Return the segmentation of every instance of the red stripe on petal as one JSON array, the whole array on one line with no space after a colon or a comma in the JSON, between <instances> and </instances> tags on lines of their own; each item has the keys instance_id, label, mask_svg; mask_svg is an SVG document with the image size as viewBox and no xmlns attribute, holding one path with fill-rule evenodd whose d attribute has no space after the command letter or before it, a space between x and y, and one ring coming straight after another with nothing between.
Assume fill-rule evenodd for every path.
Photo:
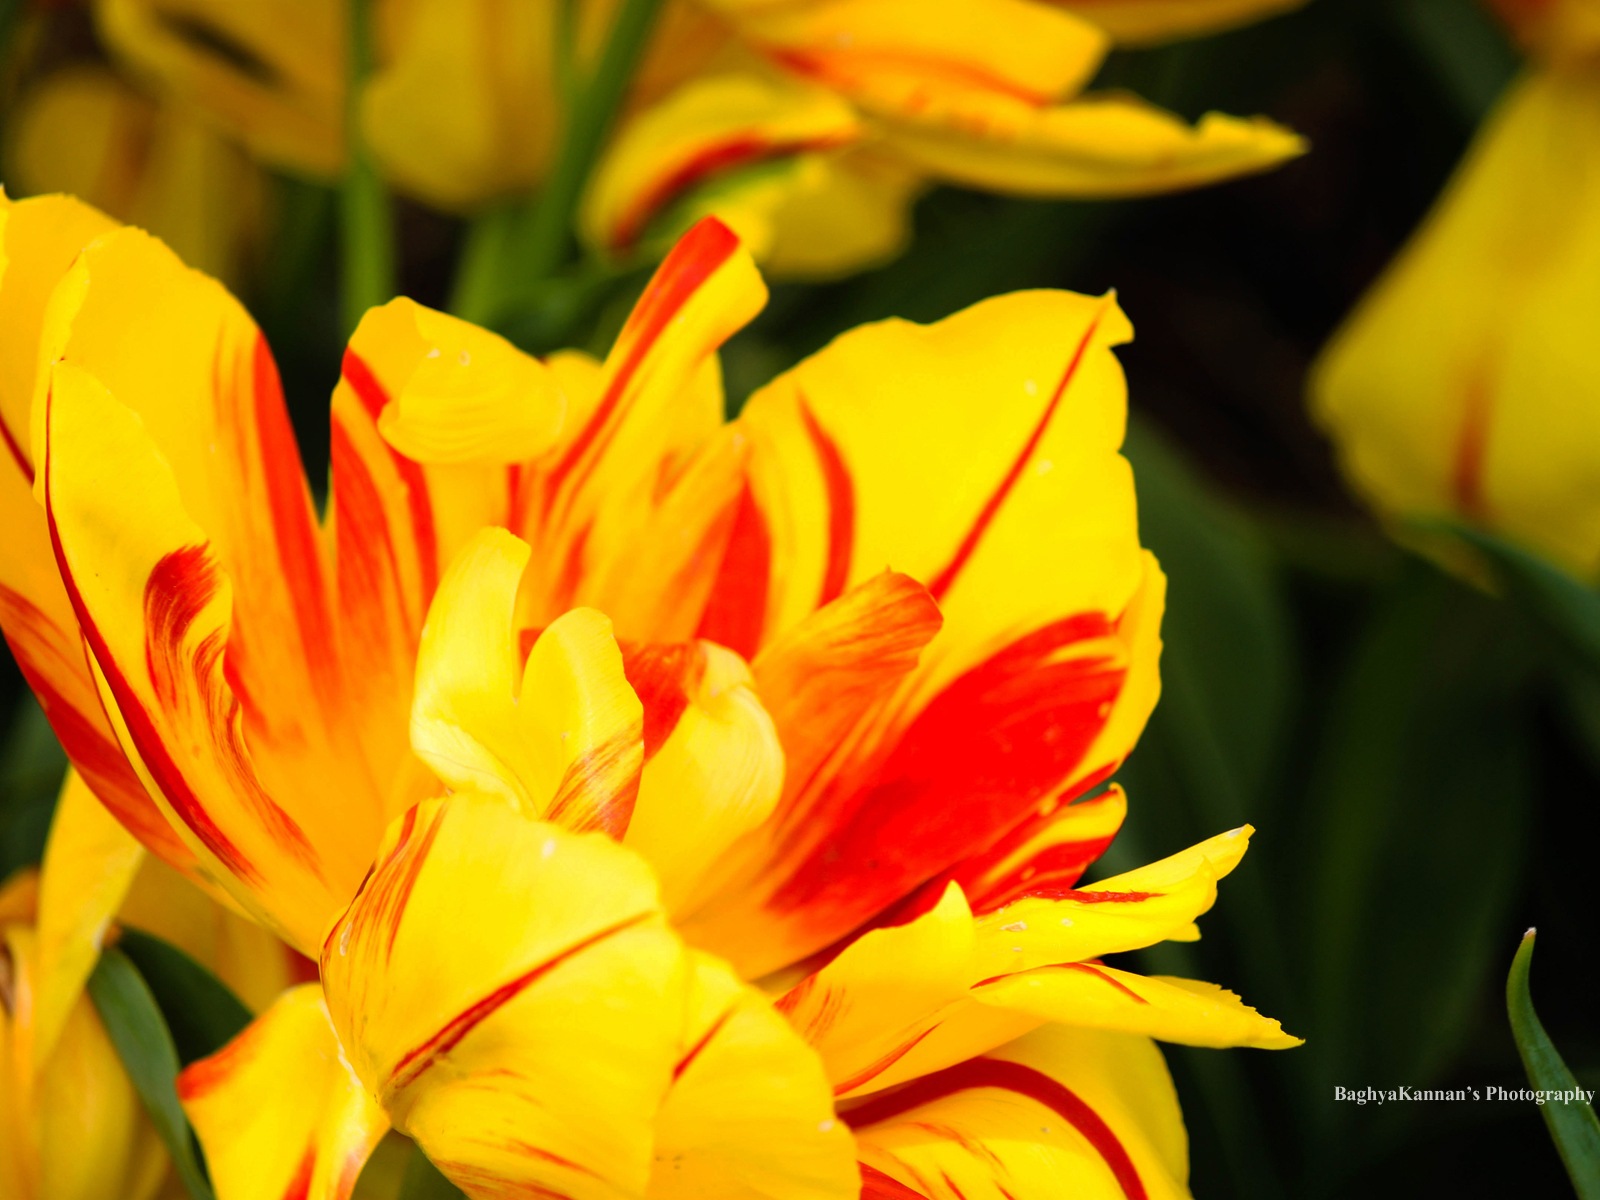
<instances>
[{"instance_id":1,"label":"red stripe on petal","mask_svg":"<svg viewBox=\"0 0 1600 1200\"><path fill-rule=\"evenodd\" d=\"M1127 1200L1146 1200L1148 1195L1130 1155L1112 1129L1094 1109L1063 1084L1027 1065L998 1059L980 1058L964 1062L911 1082L888 1095L873 1098L841 1115L852 1128L860 1129L896 1118L914 1109L974 1089L992 1089L1008 1091L1048 1107L1084 1137L1104 1161Z\"/></svg>"},{"instance_id":2,"label":"red stripe on petal","mask_svg":"<svg viewBox=\"0 0 1600 1200\"><path fill-rule=\"evenodd\" d=\"M607 939L646 922L656 915L652 912L645 912L602 929L504 984L460 1013L426 1041L413 1048L399 1059L384 1090L386 1095L410 1086L485 1020L536 982L575 956Z\"/></svg>"},{"instance_id":3,"label":"red stripe on petal","mask_svg":"<svg viewBox=\"0 0 1600 1200\"><path fill-rule=\"evenodd\" d=\"M696 635L729 648L750 660L760 647L765 624L772 559L772 541L767 522L748 483L738 498L731 536Z\"/></svg>"},{"instance_id":4,"label":"red stripe on petal","mask_svg":"<svg viewBox=\"0 0 1600 1200\"><path fill-rule=\"evenodd\" d=\"M424 608L436 589L439 575L437 532L425 473L421 465L390 447L390 455L400 475L404 489L418 556L421 585L420 602ZM352 350L347 349L342 360L341 373L375 424L390 399L386 390L366 362Z\"/></svg>"},{"instance_id":5,"label":"red stripe on petal","mask_svg":"<svg viewBox=\"0 0 1600 1200\"><path fill-rule=\"evenodd\" d=\"M860 1163L862 1186L859 1200L931 1200L926 1194L901 1183L869 1164Z\"/></svg>"},{"instance_id":6,"label":"red stripe on petal","mask_svg":"<svg viewBox=\"0 0 1600 1200\"><path fill-rule=\"evenodd\" d=\"M936 1023L901 1044L861 1071L834 1085L833 1090L837 1097L861 1087L881 1075L898 1062L939 1027Z\"/></svg>"},{"instance_id":7,"label":"red stripe on petal","mask_svg":"<svg viewBox=\"0 0 1600 1200\"><path fill-rule=\"evenodd\" d=\"M597 457L614 430L614 418L640 367L668 326L701 287L739 249L739 238L717 219L709 217L701 220L674 246L648 284L616 342L627 347L624 357L589 421L547 477L548 495L558 493L584 458Z\"/></svg>"},{"instance_id":8,"label":"red stripe on petal","mask_svg":"<svg viewBox=\"0 0 1600 1200\"><path fill-rule=\"evenodd\" d=\"M721 143L709 146L687 159L641 194L615 222L608 241L612 250L625 250L633 247L654 215L677 195L712 175L807 150L825 150L846 144L854 139L854 135L834 135L804 139L771 139L758 132L729 133Z\"/></svg>"},{"instance_id":9,"label":"red stripe on petal","mask_svg":"<svg viewBox=\"0 0 1600 1200\"><path fill-rule=\"evenodd\" d=\"M8 422L0 417L0 438L23 476L31 488L35 477L34 467Z\"/></svg>"},{"instance_id":10,"label":"red stripe on petal","mask_svg":"<svg viewBox=\"0 0 1600 1200\"><path fill-rule=\"evenodd\" d=\"M838 446L817 420L803 396L798 403L803 424L816 452L828 500L829 516L829 548L827 564L817 606L822 607L840 596L848 582L853 557L855 524L855 499L853 482Z\"/></svg>"},{"instance_id":11,"label":"red stripe on petal","mask_svg":"<svg viewBox=\"0 0 1600 1200\"><path fill-rule=\"evenodd\" d=\"M719 1016L710 1026L705 1033L675 1065L672 1074L672 1079L675 1084L689 1069L695 1061L726 1025L733 1014L731 1007Z\"/></svg>"},{"instance_id":12,"label":"red stripe on petal","mask_svg":"<svg viewBox=\"0 0 1600 1200\"><path fill-rule=\"evenodd\" d=\"M259 1052L259 1045L264 1023L258 1020L251 1023L217 1052L184 1068L177 1077L176 1088L179 1099L186 1104L204 1098L229 1080L236 1072L245 1068L252 1057Z\"/></svg>"},{"instance_id":13,"label":"red stripe on petal","mask_svg":"<svg viewBox=\"0 0 1600 1200\"><path fill-rule=\"evenodd\" d=\"M642 765L642 740L638 725L587 751L568 765L551 806L543 819L577 832L600 831L620 841L628 829L637 799Z\"/></svg>"},{"instance_id":14,"label":"red stripe on petal","mask_svg":"<svg viewBox=\"0 0 1600 1200\"><path fill-rule=\"evenodd\" d=\"M643 748L646 761L653 757L668 739L689 706L691 692L698 687L704 672L705 659L698 646L692 643L669 644L625 644L621 646L625 676L643 706Z\"/></svg>"},{"instance_id":15,"label":"red stripe on petal","mask_svg":"<svg viewBox=\"0 0 1600 1200\"><path fill-rule=\"evenodd\" d=\"M832 830L775 895L769 905L779 912L814 906L819 924L872 916L955 863L985 849L1070 779L1097 737L1126 675L1120 661L1092 651L1062 658L1075 644L1101 640L1113 628L1102 614L1090 613L1062 619L1024 636L953 681L914 718L884 760L865 780L848 772L830 779L815 802L803 811L808 825Z\"/></svg>"},{"instance_id":16,"label":"red stripe on petal","mask_svg":"<svg viewBox=\"0 0 1600 1200\"><path fill-rule=\"evenodd\" d=\"M1007 498L1015 487L1044 436L1052 419L1082 363L1099 327L1102 317L1098 314L1090 323L1039 419L1020 452L996 489L986 502L946 567L938 573L927 586L936 600L942 599L970 558Z\"/></svg>"},{"instance_id":17,"label":"red stripe on petal","mask_svg":"<svg viewBox=\"0 0 1600 1200\"><path fill-rule=\"evenodd\" d=\"M265 486L280 563L311 672L321 687L331 692L335 686L337 661L323 565L303 463L284 400L278 372L264 335L257 334L252 365L253 400Z\"/></svg>"},{"instance_id":18,"label":"red stripe on petal","mask_svg":"<svg viewBox=\"0 0 1600 1200\"><path fill-rule=\"evenodd\" d=\"M347 605L359 598L375 597L388 590L403 607L407 595L388 519L376 483L343 422L335 415L330 424L330 460L333 482L334 519L337 538L337 575L341 601ZM391 631L373 627L373 623L383 621L386 615L383 605L373 604L361 606L362 640L386 645Z\"/></svg>"},{"instance_id":19,"label":"red stripe on petal","mask_svg":"<svg viewBox=\"0 0 1600 1200\"><path fill-rule=\"evenodd\" d=\"M307 1149L299 1164L296 1172L283 1196L283 1200L309 1200L311 1185L316 1163L317 1154L314 1146Z\"/></svg>"}]
</instances>

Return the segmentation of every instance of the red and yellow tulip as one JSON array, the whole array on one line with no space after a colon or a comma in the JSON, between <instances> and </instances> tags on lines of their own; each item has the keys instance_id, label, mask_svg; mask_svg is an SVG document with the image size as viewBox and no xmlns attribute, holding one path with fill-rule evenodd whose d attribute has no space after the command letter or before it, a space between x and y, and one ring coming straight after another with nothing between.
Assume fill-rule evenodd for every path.
<instances>
[{"instance_id":1,"label":"red and yellow tulip","mask_svg":"<svg viewBox=\"0 0 1600 1200\"><path fill-rule=\"evenodd\" d=\"M110 809L152 849L321 962L321 983L286 992L233 1046L185 1073L182 1092L223 1198L347 1195L368 1152L389 1126L407 1132L471 1196L946 1196L979 1179L1023 1197L1054 1194L1064 1174L1114 1195L1183 1194L1183 1131L1151 1037L1209 1045L1292 1045L1276 1025L1208 984L1134 977L1098 960L1168 938L1187 939L1246 844L1241 830L1124 877L1077 886L1121 822L1121 791L1094 792L1128 753L1156 699L1162 576L1138 541L1131 471L1120 453L1126 395L1113 348L1131 333L1114 300L1043 291L996 298L928 327L892 321L851 332L762 390L725 425L716 349L761 307L765 292L749 256L722 224L703 222L669 255L603 363L572 353L534 360L485 331L401 299L369 313L352 339L333 401L331 494L324 518L313 510L266 343L236 301L149 236L55 197L5 204L0 318L17 335L0 367L6 518L18 532L0 562L0 624L72 758Z\"/></svg>"},{"instance_id":2,"label":"red and yellow tulip","mask_svg":"<svg viewBox=\"0 0 1600 1200\"><path fill-rule=\"evenodd\" d=\"M1600 304L1600 90L1600 5L1572 0L1568 3L1505 5L1542 59L1507 91L1424 225L1326 348L1312 380L1312 409L1337 444L1346 474L1373 506L1391 516L1451 516L1512 537L1591 579L1600 573L1600 426L1595 398L1600 379L1584 346Z\"/></svg>"}]
</instances>

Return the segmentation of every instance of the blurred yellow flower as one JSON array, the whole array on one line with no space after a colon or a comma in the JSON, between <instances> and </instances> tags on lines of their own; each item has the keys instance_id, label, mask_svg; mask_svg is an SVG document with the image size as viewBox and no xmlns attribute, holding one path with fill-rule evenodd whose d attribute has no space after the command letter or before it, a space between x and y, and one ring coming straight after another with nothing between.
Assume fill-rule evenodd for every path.
<instances>
[{"instance_id":1,"label":"blurred yellow flower","mask_svg":"<svg viewBox=\"0 0 1600 1200\"><path fill-rule=\"evenodd\" d=\"M1181 189L1266 169L1302 152L1301 140L1270 121L1209 114L1196 127L1128 95L1083 92L1115 38L1139 43L1190 35L1293 6L1294 0L1138 0L1129 4L1052 0L944 0L937 6L880 0L818 0L780 5L742 0L674 0L666 5L580 219L586 241L606 253L632 250L648 229L662 247L708 212L732 225L770 269L789 275L834 276L892 256L904 246L910 202L934 181L1037 196L1122 196ZM344 169L345 30L342 5L309 0L95 0L97 30L138 91L104 74L45 80L13 155L24 191L67 190L166 237L211 270L225 269L249 241L255 176L236 160L242 150L275 170L332 180ZM553 0L380 0L376 7L379 60L359 106L363 135L386 176L399 191L447 211L470 213L536 190L553 163L565 113ZM573 55L580 71L597 58L620 3L592 0L576 6Z\"/></svg>"},{"instance_id":2,"label":"blurred yellow flower","mask_svg":"<svg viewBox=\"0 0 1600 1200\"><path fill-rule=\"evenodd\" d=\"M1518 540L1592 579L1600 571L1600 378L1588 349L1589 330L1600 310L1600 67L1565 57L1536 67L1509 89L1422 228L1322 353L1311 382L1312 411L1335 440L1346 473L1358 491L1383 513L1395 516L1453 516ZM1542 6L1546 15L1599 11L1594 5Z\"/></svg>"}]
</instances>

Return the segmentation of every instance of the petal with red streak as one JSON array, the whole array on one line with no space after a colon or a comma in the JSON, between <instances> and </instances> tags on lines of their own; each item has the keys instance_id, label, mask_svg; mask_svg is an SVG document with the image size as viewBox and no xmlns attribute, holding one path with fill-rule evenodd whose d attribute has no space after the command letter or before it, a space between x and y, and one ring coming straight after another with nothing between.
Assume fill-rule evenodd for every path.
<instances>
[{"instance_id":1,"label":"petal with red streak","mask_svg":"<svg viewBox=\"0 0 1600 1200\"><path fill-rule=\"evenodd\" d=\"M321 988L309 983L284 993L271 1007L219 1052L188 1066L178 1078L178 1095L201 1143L218 1200L348 1200L367 1159L389 1123L346 1062L333 1032Z\"/></svg>"},{"instance_id":2,"label":"petal with red streak","mask_svg":"<svg viewBox=\"0 0 1600 1200\"><path fill-rule=\"evenodd\" d=\"M394 823L363 890L330 933L323 951L322 974L335 1029L358 1076L383 1104L397 1128L416 1139L446 1176L473 1195L521 1188L584 1199L642 1194L652 1166L652 1127L680 1054L685 1020L686 952L664 920L655 883L643 859L601 834L578 834L525 816L503 797L461 792L447 800L423 802Z\"/></svg>"}]
</instances>

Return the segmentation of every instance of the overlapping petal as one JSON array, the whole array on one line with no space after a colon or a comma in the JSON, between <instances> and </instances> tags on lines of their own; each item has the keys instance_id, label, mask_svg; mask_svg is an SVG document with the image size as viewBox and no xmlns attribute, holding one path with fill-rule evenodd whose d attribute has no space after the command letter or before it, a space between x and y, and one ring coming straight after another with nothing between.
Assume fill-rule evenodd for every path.
<instances>
[{"instance_id":1,"label":"overlapping petal","mask_svg":"<svg viewBox=\"0 0 1600 1200\"><path fill-rule=\"evenodd\" d=\"M320 987L308 983L288 991L222 1051L187 1068L178 1079L178 1095L206 1153L207 1166L219 1200L279 1200L287 1195L312 1200L347 1200L372 1149L388 1128L387 1120L346 1063L332 1029Z\"/></svg>"},{"instance_id":2,"label":"overlapping petal","mask_svg":"<svg viewBox=\"0 0 1600 1200\"><path fill-rule=\"evenodd\" d=\"M867 1183L862 1196L904 1200L979 1200L1047 1200L1060 1194L1063 1179L1071 1179L1074 1195L1121 1200L1187 1196L1187 1144L1176 1096L1158 1051L1142 1038L1057 1028L1040 1031L1000 1049L861 1102L843 1113L856 1132Z\"/></svg>"}]
</instances>

